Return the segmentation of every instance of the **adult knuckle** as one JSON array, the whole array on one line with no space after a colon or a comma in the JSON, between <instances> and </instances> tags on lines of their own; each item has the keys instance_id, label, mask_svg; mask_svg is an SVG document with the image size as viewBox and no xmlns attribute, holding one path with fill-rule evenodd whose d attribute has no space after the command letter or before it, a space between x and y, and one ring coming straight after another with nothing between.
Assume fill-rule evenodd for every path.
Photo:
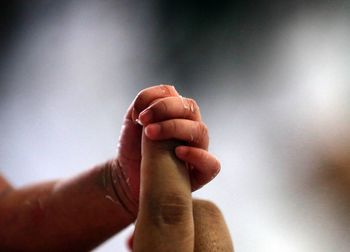
<instances>
[{"instance_id":1,"label":"adult knuckle","mask_svg":"<svg viewBox=\"0 0 350 252\"><path fill-rule=\"evenodd\" d=\"M153 220L156 225L162 225L166 224L169 225L175 225L183 223L188 221L189 214L191 211L191 199L188 197L179 194L173 193L172 194L168 194L156 200L152 206Z\"/></svg>"}]
</instances>

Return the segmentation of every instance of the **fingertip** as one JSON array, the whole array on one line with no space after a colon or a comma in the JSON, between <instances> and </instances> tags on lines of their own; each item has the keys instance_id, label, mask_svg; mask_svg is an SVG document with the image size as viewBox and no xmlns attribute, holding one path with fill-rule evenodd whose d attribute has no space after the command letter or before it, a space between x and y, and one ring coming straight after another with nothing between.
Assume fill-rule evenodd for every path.
<instances>
[{"instance_id":1,"label":"fingertip","mask_svg":"<svg viewBox=\"0 0 350 252\"><path fill-rule=\"evenodd\" d=\"M186 146L179 146L175 148L175 154L176 154L178 158L182 159L186 157L189 151L189 148Z\"/></svg>"},{"instance_id":2,"label":"fingertip","mask_svg":"<svg viewBox=\"0 0 350 252\"><path fill-rule=\"evenodd\" d=\"M133 106L131 114L131 118L134 123L136 122L137 117L135 108Z\"/></svg>"},{"instance_id":3,"label":"fingertip","mask_svg":"<svg viewBox=\"0 0 350 252\"><path fill-rule=\"evenodd\" d=\"M221 164L217 158L216 161L216 175L215 176L220 173L221 169Z\"/></svg>"},{"instance_id":4,"label":"fingertip","mask_svg":"<svg viewBox=\"0 0 350 252\"><path fill-rule=\"evenodd\" d=\"M153 140L155 140L159 134L161 130L161 126L157 124L151 124L145 127L145 135L149 138Z\"/></svg>"},{"instance_id":5,"label":"fingertip","mask_svg":"<svg viewBox=\"0 0 350 252\"><path fill-rule=\"evenodd\" d=\"M193 191L197 190L214 179L220 171L221 167L220 163L217 158L210 154L208 152L198 148L187 146L180 146L175 150L178 158L187 163L194 168L190 169L191 185Z\"/></svg>"},{"instance_id":6,"label":"fingertip","mask_svg":"<svg viewBox=\"0 0 350 252\"><path fill-rule=\"evenodd\" d=\"M144 125L140 119L136 119L135 122L141 126L143 126Z\"/></svg>"},{"instance_id":7,"label":"fingertip","mask_svg":"<svg viewBox=\"0 0 350 252\"><path fill-rule=\"evenodd\" d=\"M216 176L217 178L217 176L220 172L221 168L219 165L214 172L212 176L209 181L213 180Z\"/></svg>"},{"instance_id":8,"label":"fingertip","mask_svg":"<svg viewBox=\"0 0 350 252\"><path fill-rule=\"evenodd\" d=\"M153 113L151 109L147 109L143 111L139 114L139 118L138 119L142 125L146 125L152 121L153 117Z\"/></svg>"},{"instance_id":9,"label":"fingertip","mask_svg":"<svg viewBox=\"0 0 350 252\"><path fill-rule=\"evenodd\" d=\"M203 172L198 170L198 167L195 167L191 172L191 181L192 191L195 191L201 188L213 180L219 174L220 170L220 169L207 173L209 174L204 175Z\"/></svg>"},{"instance_id":10,"label":"fingertip","mask_svg":"<svg viewBox=\"0 0 350 252\"><path fill-rule=\"evenodd\" d=\"M207 183L211 181L219 174L221 170L221 166L219 161L215 158L215 161L213 165L213 169L211 171L211 176L208 181Z\"/></svg>"}]
</instances>

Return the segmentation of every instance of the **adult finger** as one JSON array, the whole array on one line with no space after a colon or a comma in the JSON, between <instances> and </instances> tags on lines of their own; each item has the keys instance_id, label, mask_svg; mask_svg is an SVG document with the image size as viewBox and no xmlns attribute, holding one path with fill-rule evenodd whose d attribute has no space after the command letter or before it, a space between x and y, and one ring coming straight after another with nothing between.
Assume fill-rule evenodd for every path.
<instances>
[{"instance_id":1,"label":"adult finger","mask_svg":"<svg viewBox=\"0 0 350 252\"><path fill-rule=\"evenodd\" d=\"M190 182L187 170L183 163L176 158L173 151L177 143L173 141L164 141L158 142L152 141L143 135L142 143L141 183L139 210L136 225L133 245L135 251L176 251L193 252L194 246L194 237L193 214Z\"/></svg>"},{"instance_id":2,"label":"adult finger","mask_svg":"<svg viewBox=\"0 0 350 252\"><path fill-rule=\"evenodd\" d=\"M203 200L193 199L193 214L195 231L194 250L196 252L210 251L214 251L233 252L233 243L227 226L223 216L219 208L213 203L209 201ZM133 239L134 233L129 238L127 243L130 251L133 251Z\"/></svg>"}]
</instances>

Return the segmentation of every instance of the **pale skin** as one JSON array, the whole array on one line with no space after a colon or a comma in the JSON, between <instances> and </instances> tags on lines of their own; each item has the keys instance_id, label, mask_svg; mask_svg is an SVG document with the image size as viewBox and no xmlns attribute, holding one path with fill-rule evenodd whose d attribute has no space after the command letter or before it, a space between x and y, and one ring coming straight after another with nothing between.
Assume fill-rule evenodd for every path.
<instances>
[{"instance_id":1,"label":"pale skin","mask_svg":"<svg viewBox=\"0 0 350 252\"><path fill-rule=\"evenodd\" d=\"M145 245L158 244L159 251L165 251L163 246L172 240L177 251L212 251L213 246L222 246L227 251L233 251L231 239L220 211L210 202L192 200L190 192L208 183L219 171L220 165L216 158L207 151L209 139L207 129L201 118L198 105L192 99L182 98L172 86L158 85L141 91L130 106L126 115L119 142L118 154L116 158L94 167L72 178L52 181L21 188L14 188L0 175L0 251L83 251L90 250L135 221L137 216L137 221L134 239L134 251L147 251ZM140 170L141 172L141 194L140 191ZM157 210L155 215L149 211ZM182 229L179 233L171 231ZM216 223L211 228L210 223ZM184 163L188 164L186 169Z\"/></svg>"}]
</instances>

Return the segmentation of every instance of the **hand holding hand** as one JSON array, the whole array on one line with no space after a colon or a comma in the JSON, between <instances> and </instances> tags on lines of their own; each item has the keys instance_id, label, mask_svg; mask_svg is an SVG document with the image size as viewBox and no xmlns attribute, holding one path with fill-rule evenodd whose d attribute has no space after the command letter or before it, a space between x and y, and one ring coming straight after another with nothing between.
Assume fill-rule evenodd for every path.
<instances>
[{"instance_id":1,"label":"hand holding hand","mask_svg":"<svg viewBox=\"0 0 350 252\"><path fill-rule=\"evenodd\" d=\"M116 182L122 185L123 190L119 190L117 193L126 207L135 215L137 211L140 186L140 165L142 157L141 150L141 141L142 131L144 127L146 137L154 141L175 139L181 141L182 144L176 147L175 152L177 158L185 162L190 172L191 189L195 190L207 183L216 176L220 169L220 164L215 157L208 152L208 144L209 140L207 127L201 120L199 108L194 100L182 97L178 93L173 86L163 85L158 85L142 90L137 96L129 108L124 121L121 134L119 141L118 154L113 170Z\"/></svg>"},{"instance_id":2,"label":"hand holding hand","mask_svg":"<svg viewBox=\"0 0 350 252\"><path fill-rule=\"evenodd\" d=\"M211 251L225 251L229 252L233 251L233 245L226 224L220 211L215 205L207 201L192 200L191 193L191 187L189 175L184 163L180 161L174 156L173 149L180 142L174 141L153 141L149 139L143 133L142 148L141 178L140 205L135 229L133 247L133 252L144 251L151 251L155 252L168 251L189 252L198 251L202 252Z\"/></svg>"}]
</instances>

